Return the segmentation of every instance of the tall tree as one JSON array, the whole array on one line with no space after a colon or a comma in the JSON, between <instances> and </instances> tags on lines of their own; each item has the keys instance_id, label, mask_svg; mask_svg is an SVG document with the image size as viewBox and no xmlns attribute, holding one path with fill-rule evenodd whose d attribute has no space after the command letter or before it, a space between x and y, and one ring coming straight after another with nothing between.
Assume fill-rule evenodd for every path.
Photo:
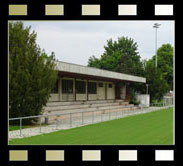
<instances>
[{"instance_id":1,"label":"tall tree","mask_svg":"<svg viewBox=\"0 0 183 166\"><path fill-rule=\"evenodd\" d=\"M164 44L158 49L157 53L158 61L158 67L162 74L163 80L164 78L167 82L168 86L168 90L173 90L173 47L169 44Z\"/></svg>"},{"instance_id":2,"label":"tall tree","mask_svg":"<svg viewBox=\"0 0 183 166\"><path fill-rule=\"evenodd\" d=\"M141 61L140 56L138 52L138 48L137 44L133 39L126 37L121 37L116 41L112 41L112 39L109 39L106 46L104 46L105 51L104 52L101 56L101 58L97 58L94 56L90 57L88 61L88 66L93 67L104 69L112 71L141 76L143 75L143 64Z\"/></svg>"},{"instance_id":3,"label":"tall tree","mask_svg":"<svg viewBox=\"0 0 183 166\"><path fill-rule=\"evenodd\" d=\"M161 100L163 96L168 90L168 84L166 80L164 79L160 69L156 68L155 65L155 61L152 59L151 58L148 62L147 60L145 72L146 81L149 86L149 91L151 102L154 100Z\"/></svg>"},{"instance_id":4,"label":"tall tree","mask_svg":"<svg viewBox=\"0 0 183 166\"><path fill-rule=\"evenodd\" d=\"M114 41L111 39L109 39L106 46L104 46L104 52L101 56L101 58L96 58L95 56L91 56L88 61L88 66L97 68L104 69L111 71L139 76L144 76L144 64L141 60L141 58L138 52L138 46L136 42L132 39L127 37L121 37L116 40L118 41ZM128 86L130 86L131 102L135 102L135 92L145 93L145 85L143 84L136 83L132 83Z\"/></svg>"},{"instance_id":5,"label":"tall tree","mask_svg":"<svg viewBox=\"0 0 183 166\"><path fill-rule=\"evenodd\" d=\"M48 56L44 51L40 49L36 42L36 34L33 30L31 33L31 27L24 27L23 22L10 22L9 25L9 114L10 118L15 117L35 115L40 115L42 108L47 102L49 98L51 90L52 90L55 84L57 76L57 72L55 69L54 58L54 54Z\"/></svg>"},{"instance_id":6,"label":"tall tree","mask_svg":"<svg viewBox=\"0 0 183 166\"><path fill-rule=\"evenodd\" d=\"M162 99L163 95L167 92L171 90L173 90L173 47L169 44L164 44L158 49L157 54L157 69L155 66L155 59L156 57L154 56L146 62L145 72L145 76L149 85L149 91L151 98L151 100L158 100Z\"/></svg>"}]
</instances>

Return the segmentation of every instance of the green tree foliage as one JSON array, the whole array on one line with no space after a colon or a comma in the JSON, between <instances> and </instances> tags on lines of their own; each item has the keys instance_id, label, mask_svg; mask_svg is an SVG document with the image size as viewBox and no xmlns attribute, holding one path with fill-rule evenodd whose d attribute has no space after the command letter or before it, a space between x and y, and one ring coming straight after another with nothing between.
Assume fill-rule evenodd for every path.
<instances>
[{"instance_id":1,"label":"green tree foliage","mask_svg":"<svg viewBox=\"0 0 183 166\"><path fill-rule=\"evenodd\" d=\"M173 47L169 44L164 44L158 49L157 54L157 69L155 66L155 56L154 56L146 62L145 75L147 82L149 85L149 91L151 98L151 100L160 100L167 91L173 90Z\"/></svg>"},{"instance_id":2,"label":"green tree foliage","mask_svg":"<svg viewBox=\"0 0 183 166\"><path fill-rule=\"evenodd\" d=\"M31 33L31 27L24 27L23 22L10 22L9 25L9 118L16 117L20 117L24 116L37 115L41 114L42 107L46 104L49 98L51 90L52 90L55 84L57 76L57 71L55 71L54 56L54 52L50 57L42 50L40 48L36 43L36 34L33 30Z\"/></svg>"},{"instance_id":3,"label":"green tree foliage","mask_svg":"<svg viewBox=\"0 0 183 166\"><path fill-rule=\"evenodd\" d=\"M166 80L164 79L162 74L160 70L161 69L156 68L153 60L149 60L146 65L145 75L146 79L146 81L149 85L149 92L151 101L156 100L161 100L164 94L167 92L168 88L168 84Z\"/></svg>"},{"instance_id":4,"label":"green tree foliage","mask_svg":"<svg viewBox=\"0 0 183 166\"><path fill-rule=\"evenodd\" d=\"M158 49L157 53L158 61L158 67L162 74L163 79L165 79L167 81L168 85L168 90L173 90L173 47L169 44L164 44Z\"/></svg>"},{"instance_id":5,"label":"green tree foliage","mask_svg":"<svg viewBox=\"0 0 183 166\"><path fill-rule=\"evenodd\" d=\"M93 67L99 68L122 73L130 74L140 76L144 75L143 74L143 65L140 59L140 55L138 53L138 48L137 44L133 39L126 37L121 37L116 41L112 41L112 39L109 39L106 46L104 46L105 51L104 52L101 56L101 58L97 58L94 56L90 57L88 61L88 66Z\"/></svg>"}]
</instances>

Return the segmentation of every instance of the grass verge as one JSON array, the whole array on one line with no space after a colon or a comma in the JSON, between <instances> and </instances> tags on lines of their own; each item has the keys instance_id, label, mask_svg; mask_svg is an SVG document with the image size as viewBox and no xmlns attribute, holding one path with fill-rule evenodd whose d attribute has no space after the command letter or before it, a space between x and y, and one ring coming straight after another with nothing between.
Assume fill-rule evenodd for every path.
<instances>
[{"instance_id":1,"label":"grass verge","mask_svg":"<svg viewBox=\"0 0 183 166\"><path fill-rule=\"evenodd\" d=\"M18 144L31 145L47 145L62 144L76 145L80 144L85 145L99 145L116 144L114 145L124 144L128 145L130 144L141 145L145 144L162 145L168 145L173 144L173 108L165 109L164 110L147 113L114 120L99 123L80 127L66 130L62 130L46 134L19 139L14 139L8 142L12 145Z\"/></svg>"}]
</instances>

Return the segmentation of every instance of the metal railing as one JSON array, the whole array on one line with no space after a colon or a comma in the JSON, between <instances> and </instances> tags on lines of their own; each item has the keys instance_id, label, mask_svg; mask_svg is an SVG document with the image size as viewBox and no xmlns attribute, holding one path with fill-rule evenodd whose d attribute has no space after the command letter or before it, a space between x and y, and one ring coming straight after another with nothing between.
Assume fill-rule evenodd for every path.
<instances>
[{"instance_id":1,"label":"metal railing","mask_svg":"<svg viewBox=\"0 0 183 166\"><path fill-rule=\"evenodd\" d=\"M19 123L16 130L9 131L9 139L25 137L37 135L43 133L47 133L63 129L67 129L86 125L91 124L122 118L128 116L139 114L147 113L148 112L157 111L163 109L168 108L173 106L173 103L168 103L162 102L164 103L159 103L151 104L151 107L127 107L114 109L98 110L92 111L72 112L56 114L41 115L35 116L23 117L13 118L9 119L9 125L13 121L17 121L17 125L19 121ZM32 118L32 124L30 125L24 125L24 121L26 122L27 119L31 120ZM15 127L10 125L9 130L11 130L11 127Z\"/></svg>"}]
</instances>

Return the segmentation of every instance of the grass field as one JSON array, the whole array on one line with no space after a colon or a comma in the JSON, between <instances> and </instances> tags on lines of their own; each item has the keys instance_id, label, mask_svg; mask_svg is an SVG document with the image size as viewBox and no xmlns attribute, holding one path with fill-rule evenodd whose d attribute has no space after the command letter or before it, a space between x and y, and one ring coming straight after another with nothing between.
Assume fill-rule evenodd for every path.
<instances>
[{"instance_id":1,"label":"grass field","mask_svg":"<svg viewBox=\"0 0 183 166\"><path fill-rule=\"evenodd\" d=\"M13 125L15 126L11 125L9 127L9 131L18 130L20 129L20 126Z\"/></svg>"},{"instance_id":2,"label":"grass field","mask_svg":"<svg viewBox=\"0 0 183 166\"><path fill-rule=\"evenodd\" d=\"M63 130L46 134L30 137L19 139L10 140L9 144L20 144L31 145L35 144L42 145L67 144L74 144L76 145L81 144L85 145L86 144L94 145L95 144L117 144L115 145L124 144L135 144L139 145L146 144L151 144L155 145L160 144L173 144L173 108L169 108L169 109L148 113L134 116L130 116L125 118L114 120L104 122L80 127L66 130Z\"/></svg>"},{"instance_id":3,"label":"grass field","mask_svg":"<svg viewBox=\"0 0 183 166\"><path fill-rule=\"evenodd\" d=\"M20 130L20 126L18 125L9 125L9 131ZM39 125L24 125L23 124L22 129L28 128L39 127ZM42 126L46 126L46 124L42 124Z\"/></svg>"}]
</instances>

